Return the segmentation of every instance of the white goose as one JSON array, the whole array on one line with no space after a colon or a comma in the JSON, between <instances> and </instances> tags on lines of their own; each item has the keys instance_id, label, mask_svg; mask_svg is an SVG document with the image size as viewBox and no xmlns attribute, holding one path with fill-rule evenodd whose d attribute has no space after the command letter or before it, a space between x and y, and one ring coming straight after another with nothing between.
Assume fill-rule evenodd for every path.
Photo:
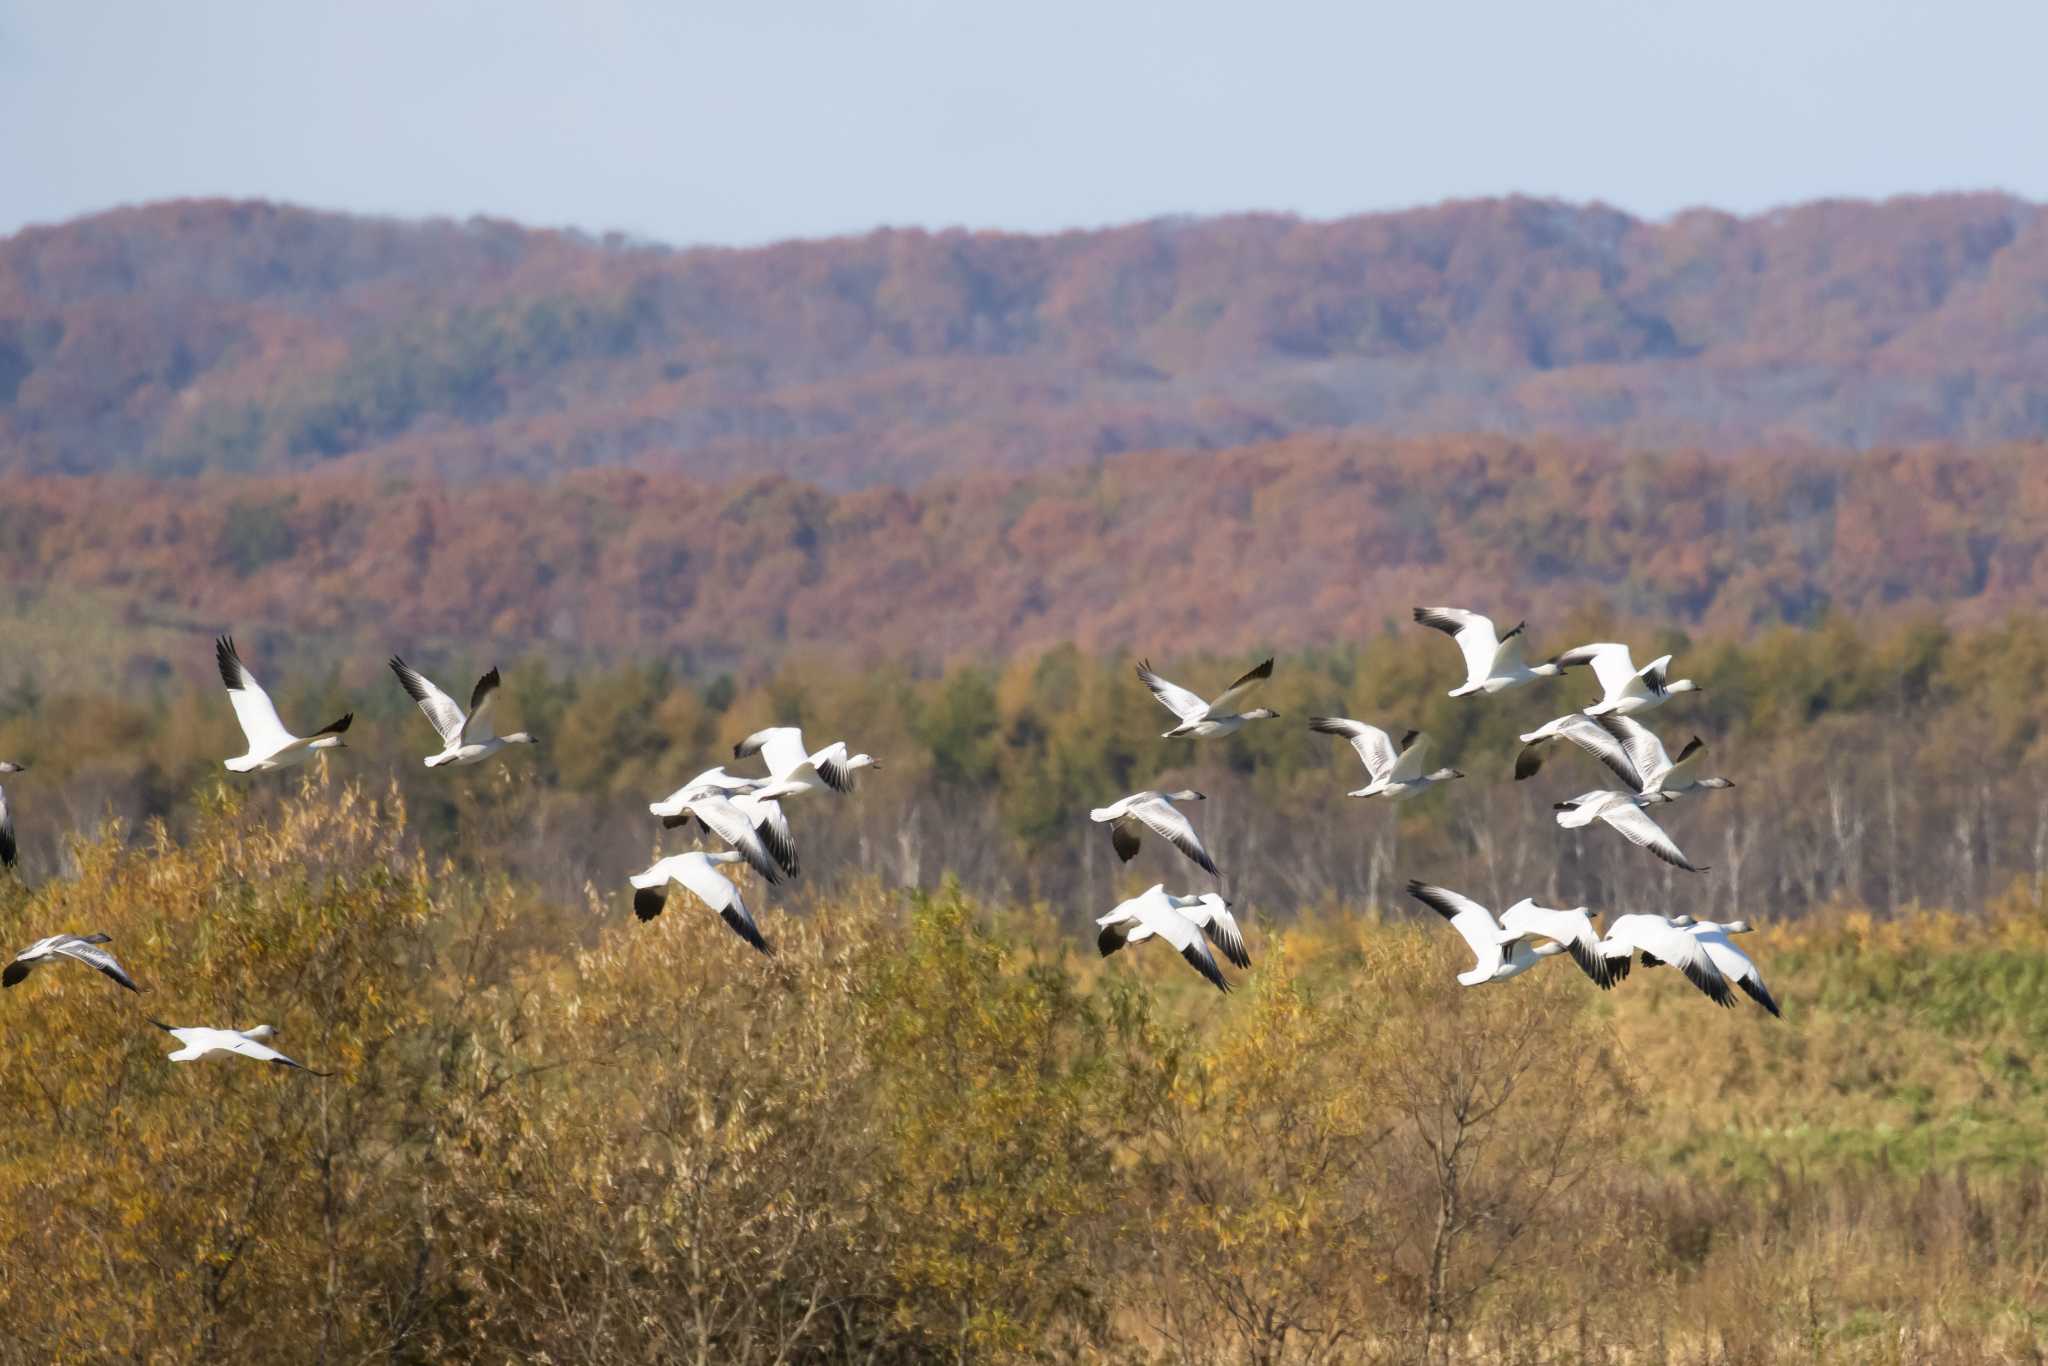
<instances>
[{"instance_id":1,"label":"white goose","mask_svg":"<svg viewBox=\"0 0 2048 1366\"><path fill-rule=\"evenodd\" d=\"M1702 690L1691 678L1666 682L1666 672L1673 656L1663 655L1638 671L1634 666L1629 646L1619 643L1597 643L1566 651L1551 661L1563 669L1590 664L1604 692L1601 700L1583 709L1581 715L1594 716L1612 714L1629 715L1653 709L1679 693ZM1520 737L1526 744L1555 734L1555 729L1571 718L1565 717Z\"/></svg>"},{"instance_id":2,"label":"white goose","mask_svg":"<svg viewBox=\"0 0 2048 1366\"><path fill-rule=\"evenodd\" d=\"M1147 660L1137 665L1137 675L1160 702L1179 718L1179 723L1160 738L1212 738L1230 735L1252 720L1277 718L1279 713L1263 707L1237 713L1233 708L1271 677L1274 661L1270 658L1240 677L1213 700L1205 702L1196 694L1165 679L1152 670Z\"/></svg>"},{"instance_id":3,"label":"white goose","mask_svg":"<svg viewBox=\"0 0 2048 1366\"><path fill-rule=\"evenodd\" d=\"M636 915L644 922L662 914L671 882L680 885L721 916L736 934L763 954L772 952L734 883L717 870L717 866L741 860L739 852L692 852L666 857L628 880L635 889L633 904Z\"/></svg>"},{"instance_id":4,"label":"white goose","mask_svg":"<svg viewBox=\"0 0 2048 1366\"><path fill-rule=\"evenodd\" d=\"M1091 821L1109 824L1113 846L1122 861L1128 862L1140 849L1140 829L1148 829L1163 838L1213 876L1221 876L1186 816L1175 807L1174 802L1206 800L1203 794L1190 788L1171 792L1148 790L1132 794L1106 807L1091 809Z\"/></svg>"},{"instance_id":5,"label":"white goose","mask_svg":"<svg viewBox=\"0 0 2048 1366\"><path fill-rule=\"evenodd\" d=\"M399 657L393 656L388 663L409 696L415 701L443 741L442 752L424 758L426 767L477 764L511 745L537 744L535 737L523 731L496 737L487 716L502 681L495 666L476 682L467 714L452 698Z\"/></svg>"},{"instance_id":6,"label":"white goose","mask_svg":"<svg viewBox=\"0 0 2048 1366\"><path fill-rule=\"evenodd\" d=\"M1782 1019L1782 1012L1752 959L1729 940L1729 936L1753 932L1754 927L1743 920L1727 922L1695 921L1689 916L1680 915L1671 919L1700 941L1717 969L1773 1017Z\"/></svg>"},{"instance_id":7,"label":"white goose","mask_svg":"<svg viewBox=\"0 0 2048 1366\"><path fill-rule=\"evenodd\" d=\"M18 853L14 823L6 798L4 788L0 788L0 867L12 867L16 862ZM0 761L0 775L10 775L26 771L27 765L11 761Z\"/></svg>"},{"instance_id":8,"label":"white goose","mask_svg":"<svg viewBox=\"0 0 2048 1366\"><path fill-rule=\"evenodd\" d=\"M1615 967L1618 976L1625 976L1631 953L1642 953L1646 967L1667 963L1679 969L1694 986L1719 1006L1733 1006L1733 995L1727 979L1713 961L1704 943L1672 920L1660 915L1637 913L1615 917L1598 949Z\"/></svg>"},{"instance_id":9,"label":"white goose","mask_svg":"<svg viewBox=\"0 0 2048 1366\"><path fill-rule=\"evenodd\" d=\"M1506 980L1531 969L1543 959L1566 951L1563 944L1551 941L1533 945L1517 935L1503 945L1501 927L1487 907L1445 888L1411 879L1407 891L1448 921L1474 951L1476 966L1456 976L1461 985L1471 987Z\"/></svg>"},{"instance_id":10,"label":"white goose","mask_svg":"<svg viewBox=\"0 0 2048 1366\"><path fill-rule=\"evenodd\" d=\"M1105 958L1127 945L1157 936L1170 944L1192 966L1223 992L1231 989L1204 940L1205 932L1228 934L1241 952L1242 941L1228 912L1213 892L1201 897L1178 897L1166 892L1162 884L1156 884L1137 897L1126 900L1098 920L1098 949ZM1204 918L1198 921L1185 912L1192 907Z\"/></svg>"},{"instance_id":11,"label":"white goose","mask_svg":"<svg viewBox=\"0 0 2048 1366\"><path fill-rule=\"evenodd\" d=\"M1405 734L1398 753L1388 733L1376 727L1341 717L1310 717L1310 730L1345 737L1362 760L1372 781L1366 787L1349 792L1348 796L1360 798L1381 797L1396 801L1409 799L1440 783L1465 778L1464 772L1448 767L1425 773L1423 769L1432 742L1426 734L1412 729Z\"/></svg>"},{"instance_id":12,"label":"white goose","mask_svg":"<svg viewBox=\"0 0 2048 1366\"><path fill-rule=\"evenodd\" d=\"M751 791L766 785L765 780L727 774L722 765L699 774L665 798L649 805L650 812L662 818L665 828L675 828L688 823L694 818L688 809L691 802L702 796L721 793L726 795Z\"/></svg>"},{"instance_id":13,"label":"white goose","mask_svg":"<svg viewBox=\"0 0 2048 1366\"><path fill-rule=\"evenodd\" d=\"M737 801L756 794L728 794L704 789L691 796L684 807L689 816L694 816L709 831L737 851L764 880L771 885L780 883L784 876L782 860L770 848L756 824L761 815L757 807L742 808Z\"/></svg>"},{"instance_id":14,"label":"white goose","mask_svg":"<svg viewBox=\"0 0 2048 1366\"><path fill-rule=\"evenodd\" d=\"M1699 790L1733 788L1733 781L1719 777L1674 780L1675 772L1707 749L1703 741L1696 735L1683 746L1676 759L1669 757L1661 740L1645 727L1628 716L1610 714L1594 717L1576 714L1550 724L1556 728L1548 739L1563 739L1594 756L1639 795L1661 795L1672 797ZM1527 746L1517 758L1514 775L1518 782L1534 775L1542 767L1545 741L1540 740Z\"/></svg>"},{"instance_id":15,"label":"white goose","mask_svg":"<svg viewBox=\"0 0 2048 1366\"><path fill-rule=\"evenodd\" d=\"M1556 821L1563 828L1581 828L1599 820L1663 861L1688 871L1707 872L1709 867L1691 863L1672 839L1644 809L1646 805L1673 800L1669 793L1641 796L1610 790L1587 792L1571 800L1555 803Z\"/></svg>"},{"instance_id":16,"label":"white goose","mask_svg":"<svg viewBox=\"0 0 2048 1366\"><path fill-rule=\"evenodd\" d=\"M1532 667L1525 663L1523 624L1519 622L1504 635L1498 635L1490 617L1462 609L1449 607L1415 607L1414 621L1452 636L1463 653L1467 669L1467 681L1447 694L1454 698L1481 692L1491 695L1540 679L1558 676L1563 668L1557 661L1546 661Z\"/></svg>"},{"instance_id":17,"label":"white goose","mask_svg":"<svg viewBox=\"0 0 2048 1366\"><path fill-rule=\"evenodd\" d=\"M224 767L233 772L276 771L303 763L317 751L343 747L342 734L349 728L354 714L348 713L308 737L295 736L285 729L272 701L241 660L231 637L223 636L215 641L219 670L249 747L247 754L224 761Z\"/></svg>"},{"instance_id":18,"label":"white goose","mask_svg":"<svg viewBox=\"0 0 2048 1366\"><path fill-rule=\"evenodd\" d=\"M730 803L751 822L756 833L786 876L796 879L801 870L793 835L785 813L779 800L758 791L729 793Z\"/></svg>"},{"instance_id":19,"label":"white goose","mask_svg":"<svg viewBox=\"0 0 2048 1366\"><path fill-rule=\"evenodd\" d=\"M67 958L84 963L102 973L121 986L138 993L144 990L131 979L112 953L101 946L111 942L111 937L102 932L88 936L58 935L41 939L17 955L0 974L0 988L12 988L26 978L33 969L45 963Z\"/></svg>"},{"instance_id":20,"label":"white goose","mask_svg":"<svg viewBox=\"0 0 2048 1366\"><path fill-rule=\"evenodd\" d=\"M800 728L783 726L764 729L751 735L734 745L735 759L760 755L774 781L756 790L759 794L775 798L798 795L814 787L807 775L814 775L835 791L845 793L853 791L853 771L860 767L880 767L869 754L849 756L844 742L835 742L813 753L807 752Z\"/></svg>"},{"instance_id":21,"label":"white goose","mask_svg":"<svg viewBox=\"0 0 2048 1366\"><path fill-rule=\"evenodd\" d=\"M214 1053L231 1054L309 1072L314 1076L328 1077L335 1074L309 1068L262 1042L276 1034L275 1028L267 1024L240 1031L207 1027L174 1027L152 1019L152 1024L176 1037L183 1047L167 1055L167 1060L179 1062L195 1061Z\"/></svg>"},{"instance_id":22,"label":"white goose","mask_svg":"<svg viewBox=\"0 0 2048 1366\"><path fill-rule=\"evenodd\" d=\"M1525 898L1503 911L1500 917L1500 941L1503 945L1527 938L1546 940L1560 945L1587 976L1604 990L1611 988L1620 976L1597 950L1602 935L1594 927L1589 909L1583 906L1566 909L1543 908L1529 898Z\"/></svg>"}]
</instances>

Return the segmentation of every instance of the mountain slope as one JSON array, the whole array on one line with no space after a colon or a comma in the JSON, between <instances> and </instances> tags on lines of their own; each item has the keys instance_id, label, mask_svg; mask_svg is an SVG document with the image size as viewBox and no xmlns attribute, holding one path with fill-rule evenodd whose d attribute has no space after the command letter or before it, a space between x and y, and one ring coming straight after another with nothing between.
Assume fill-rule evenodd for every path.
<instances>
[{"instance_id":1,"label":"mountain slope","mask_svg":"<svg viewBox=\"0 0 2048 1366\"><path fill-rule=\"evenodd\" d=\"M2048 436L2048 214L2010 197L1977 196L1814 204L1748 219L1701 211L1650 224L1607 209L1519 199L1466 202L1319 224L1266 216L1166 222L1046 237L898 231L749 250L673 250L491 223L400 223L251 203L181 202L123 210L0 240L0 471L191 473L323 466L460 479L619 465L722 479L736 471L789 474L840 489L971 471L1024 471L1158 447L1220 448L1312 429L1597 434L1631 445L1871 444L1937 439L1979 442Z\"/></svg>"},{"instance_id":2,"label":"mountain slope","mask_svg":"<svg viewBox=\"0 0 2048 1366\"><path fill-rule=\"evenodd\" d=\"M2048 602L2048 447L1795 456L1618 458L1563 442L1399 441L1348 436L1308 436L1224 453L1144 454L1031 476L983 475L839 494L773 476L715 484L622 471L457 486L318 474L256 479L33 478L14 482L0 511L0 570L19 620L7 633L17 660L79 640L95 620L117 622L108 648L206 661L205 638L224 629L301 633L330 654L430 638L523 651L547 641L565 657L662 655L712 669L760 664L792 652L865 661L994 657L1068 641L1101 652L1312 647L1369 638L1422 602L1454 602L1530 619L1537 649L1561 648L1566 619L1606 611L1631 620L1731 629L1845 613L1938 609L1952 621L1982 620ZM26 635L22 620L51 623L42 636Z\"/></svg>"}]
</instances>

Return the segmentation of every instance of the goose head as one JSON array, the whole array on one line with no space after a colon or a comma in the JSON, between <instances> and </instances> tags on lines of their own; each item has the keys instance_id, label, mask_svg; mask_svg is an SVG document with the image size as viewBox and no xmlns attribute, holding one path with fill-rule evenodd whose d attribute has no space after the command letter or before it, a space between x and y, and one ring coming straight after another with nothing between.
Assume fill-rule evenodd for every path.
<instances>
[{"instance_id":1,"label":"goose head","mask_svg":"<svg viewBox=\"0 0 2048 1366\"><path fill-rule=\"evenodd\" d=\"M1177 801L1197 801L1206 800L1205 794L1192 789L1177 790L1164 794L1172 800Z\"/></svg>"},{"instance_id":2,"label":"goose head","mask_svg":"<svg viewBox=\"0 0 2048 1366\"><path fill-rule=\"evenodd\" d=\"M506 744L514 744L537 745L538 741L537 737L529 732L520 731L511 733L501 737Z\"/></svg>"},{"instance_id":3,"label":"goose head","mask_svg":"<svg viewBox=\"0 0 2048 1366\"><path fill-rule=\"evenodd\" d=\"M1722 777L1709 777L1696 780L1695 786L1710 789L1728 789L1735 786L1732 780Z\"/></svg>"},{"instance_id":4,"label":"goose head","mask_svg":"<svg viewBox=\"0 0 2048 1366\"><path fill-rule=\"evenodd\" d=\"M1688 678L1683 678L1666 684L1664 691L1668 694L1673 694L1685 692L1704 692L1703 686Z\"/></svg>"},{"instance_id":5,"label":"goose head","mask_svg":"<svg viewBox=\"0 0 2048 1366\"><path fill-rule=\"evenodd\" d=\"M1281 714L1271 708L1259 707L1241 714L1243 720L1272 719L1278 719Z\"/></svg>"},{"instance_id":6,"label":"goose head","mask_svg":"<svg viewBox=\"0 0 2048 1366\"><path fill-rule=\"evenodd\" d=\"M238 1031L243 1038L254 1040L263 1040L273 1037L276 1033L274 1026L267 1024L260 1024L249 1029Z\"/></svg>"}]
</instances>

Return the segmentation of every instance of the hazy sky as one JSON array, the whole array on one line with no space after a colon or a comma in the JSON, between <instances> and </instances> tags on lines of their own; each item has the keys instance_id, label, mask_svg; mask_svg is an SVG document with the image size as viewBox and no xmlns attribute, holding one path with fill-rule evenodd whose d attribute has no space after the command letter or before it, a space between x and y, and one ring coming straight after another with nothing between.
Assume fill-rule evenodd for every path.
<instances>
[{"instance_id":1,"label":"hazy sky","mask_svg":"<svg viewBox=\"0 0 2048 1366\"><path fill-rule=\"evenodd\" d=\"M1601 201L1651 215L1702 202L1743 211L1819 196L1996 187L2048 199L2047 3L1967 0L1415 0L1201 0L1120 4L1112 0L751 0L747 3L495 0L485 3L168 0L0 0L0 233L128 202L187 195L265 196L319 206L415 215L480 213L686 242L742 243L904 224L1050 229L1181 213L1273 208L1322 217L1510 190Z\"/></svg>"}]
</instances>

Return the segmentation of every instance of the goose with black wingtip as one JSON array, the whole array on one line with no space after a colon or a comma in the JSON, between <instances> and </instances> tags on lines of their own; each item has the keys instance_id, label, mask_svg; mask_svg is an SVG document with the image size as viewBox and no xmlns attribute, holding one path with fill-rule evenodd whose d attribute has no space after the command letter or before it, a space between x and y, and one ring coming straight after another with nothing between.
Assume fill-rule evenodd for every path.
<instances>
[{"instance_id":1,"label":"goose with black wingtip","mask_svg":"<svg viewBox=\"0 0 2048 1366\"><path fill-rule=\"evenodd\" d=\"M1221 876L1186 815L1177 808L1175 803L1205 800L1204 794L1191 788L1168 792L1148 790L1129 795L1105 807L1090 810L1091 821L1109 824L1113 848L1125 863L1139 852L1142 830L1148 830L1164 839L1208 873Z\"/></svg>"},{"instance_id":2,"label":"goose with black wingtip","mask_svg":"<svg viewBox=\"0 0 2048 1366\"><path fill-rule=\"evenodd\" d=\"M414 700L442 740L442 751L424 758L426 767L476 765L510 746L537 744L536 737L522 730L497 737L487 716L502 684L499 670L494 666L475 683L467 712L451 697L397 655L387 662L409 696Z\"/></svg>"},{"instance_id":3,"label":"goose with black wingtip","mask_svg":"<svg viewBox=\"0 0 2048 1366\"><path fill-rule=\"evenodd\" d=\"M342 737L352 723L353 713L348 713L309 736L299 737L285 729L270 697L241 660L232 637L221 636L215 641L217 665L249 747L247 754L223 761L226 768L234 772L272 772L304 763L318 752L345 746Z\"/></svg>"},{"instance_id":4,"label":"goose with black wingtip","mask_svg":"<svg viewBox=\"0 0 2048 1366\"><path fill-rule=\"evenodd\" d=\"M1199 695L1160 676L1145 660L1136 665L1137 676L1160 702L1180 721L1160 738L1215 738L1233 734L1249 721L1278 718L1279 713L1261 706L1240 712L1234 709L1271 678L1274 662L1271 657L1236 679L1225 691L1206 703Z\"/></svg>"},{"instance_id":5,"label":"goose with black wingtip","mask_svg":"<svg viewBox=\"0 0 2048 1366\"><path fill-rule=\"evenodd\" d=\"M1413 621L1451 636L1462 652L1467 669L1467 680L1447 694L1454 698L1480 693L1491 695L1538 680L1558 676L1564 667L1552 659L1530 667L1525 659L1525 623L1519 622L1503 635L1497 633L1493 619L1482 614L1454 607L1417 607L1413 609Z\"/></svg>"},{"instance_id":6,"label":"goose with black wingtip","mask_svg":"<svg viewBox=\"0 0 2048 1366\"><path fill-rule=\"evenodd\" d=\"M1407 731L1398 750L1387 731L1346 717L1310 717L1309 726L1312 731L1343 737L1349 742L1365 766L1371 780L1366 787L1348 792L1346 796L1403 801L1416 796L1439 784L1464 778L1465 773L1449 766L1428 772L1423 771L1432 742L1426 734L1415 730Z\"/></svg>"}]
</instances>

